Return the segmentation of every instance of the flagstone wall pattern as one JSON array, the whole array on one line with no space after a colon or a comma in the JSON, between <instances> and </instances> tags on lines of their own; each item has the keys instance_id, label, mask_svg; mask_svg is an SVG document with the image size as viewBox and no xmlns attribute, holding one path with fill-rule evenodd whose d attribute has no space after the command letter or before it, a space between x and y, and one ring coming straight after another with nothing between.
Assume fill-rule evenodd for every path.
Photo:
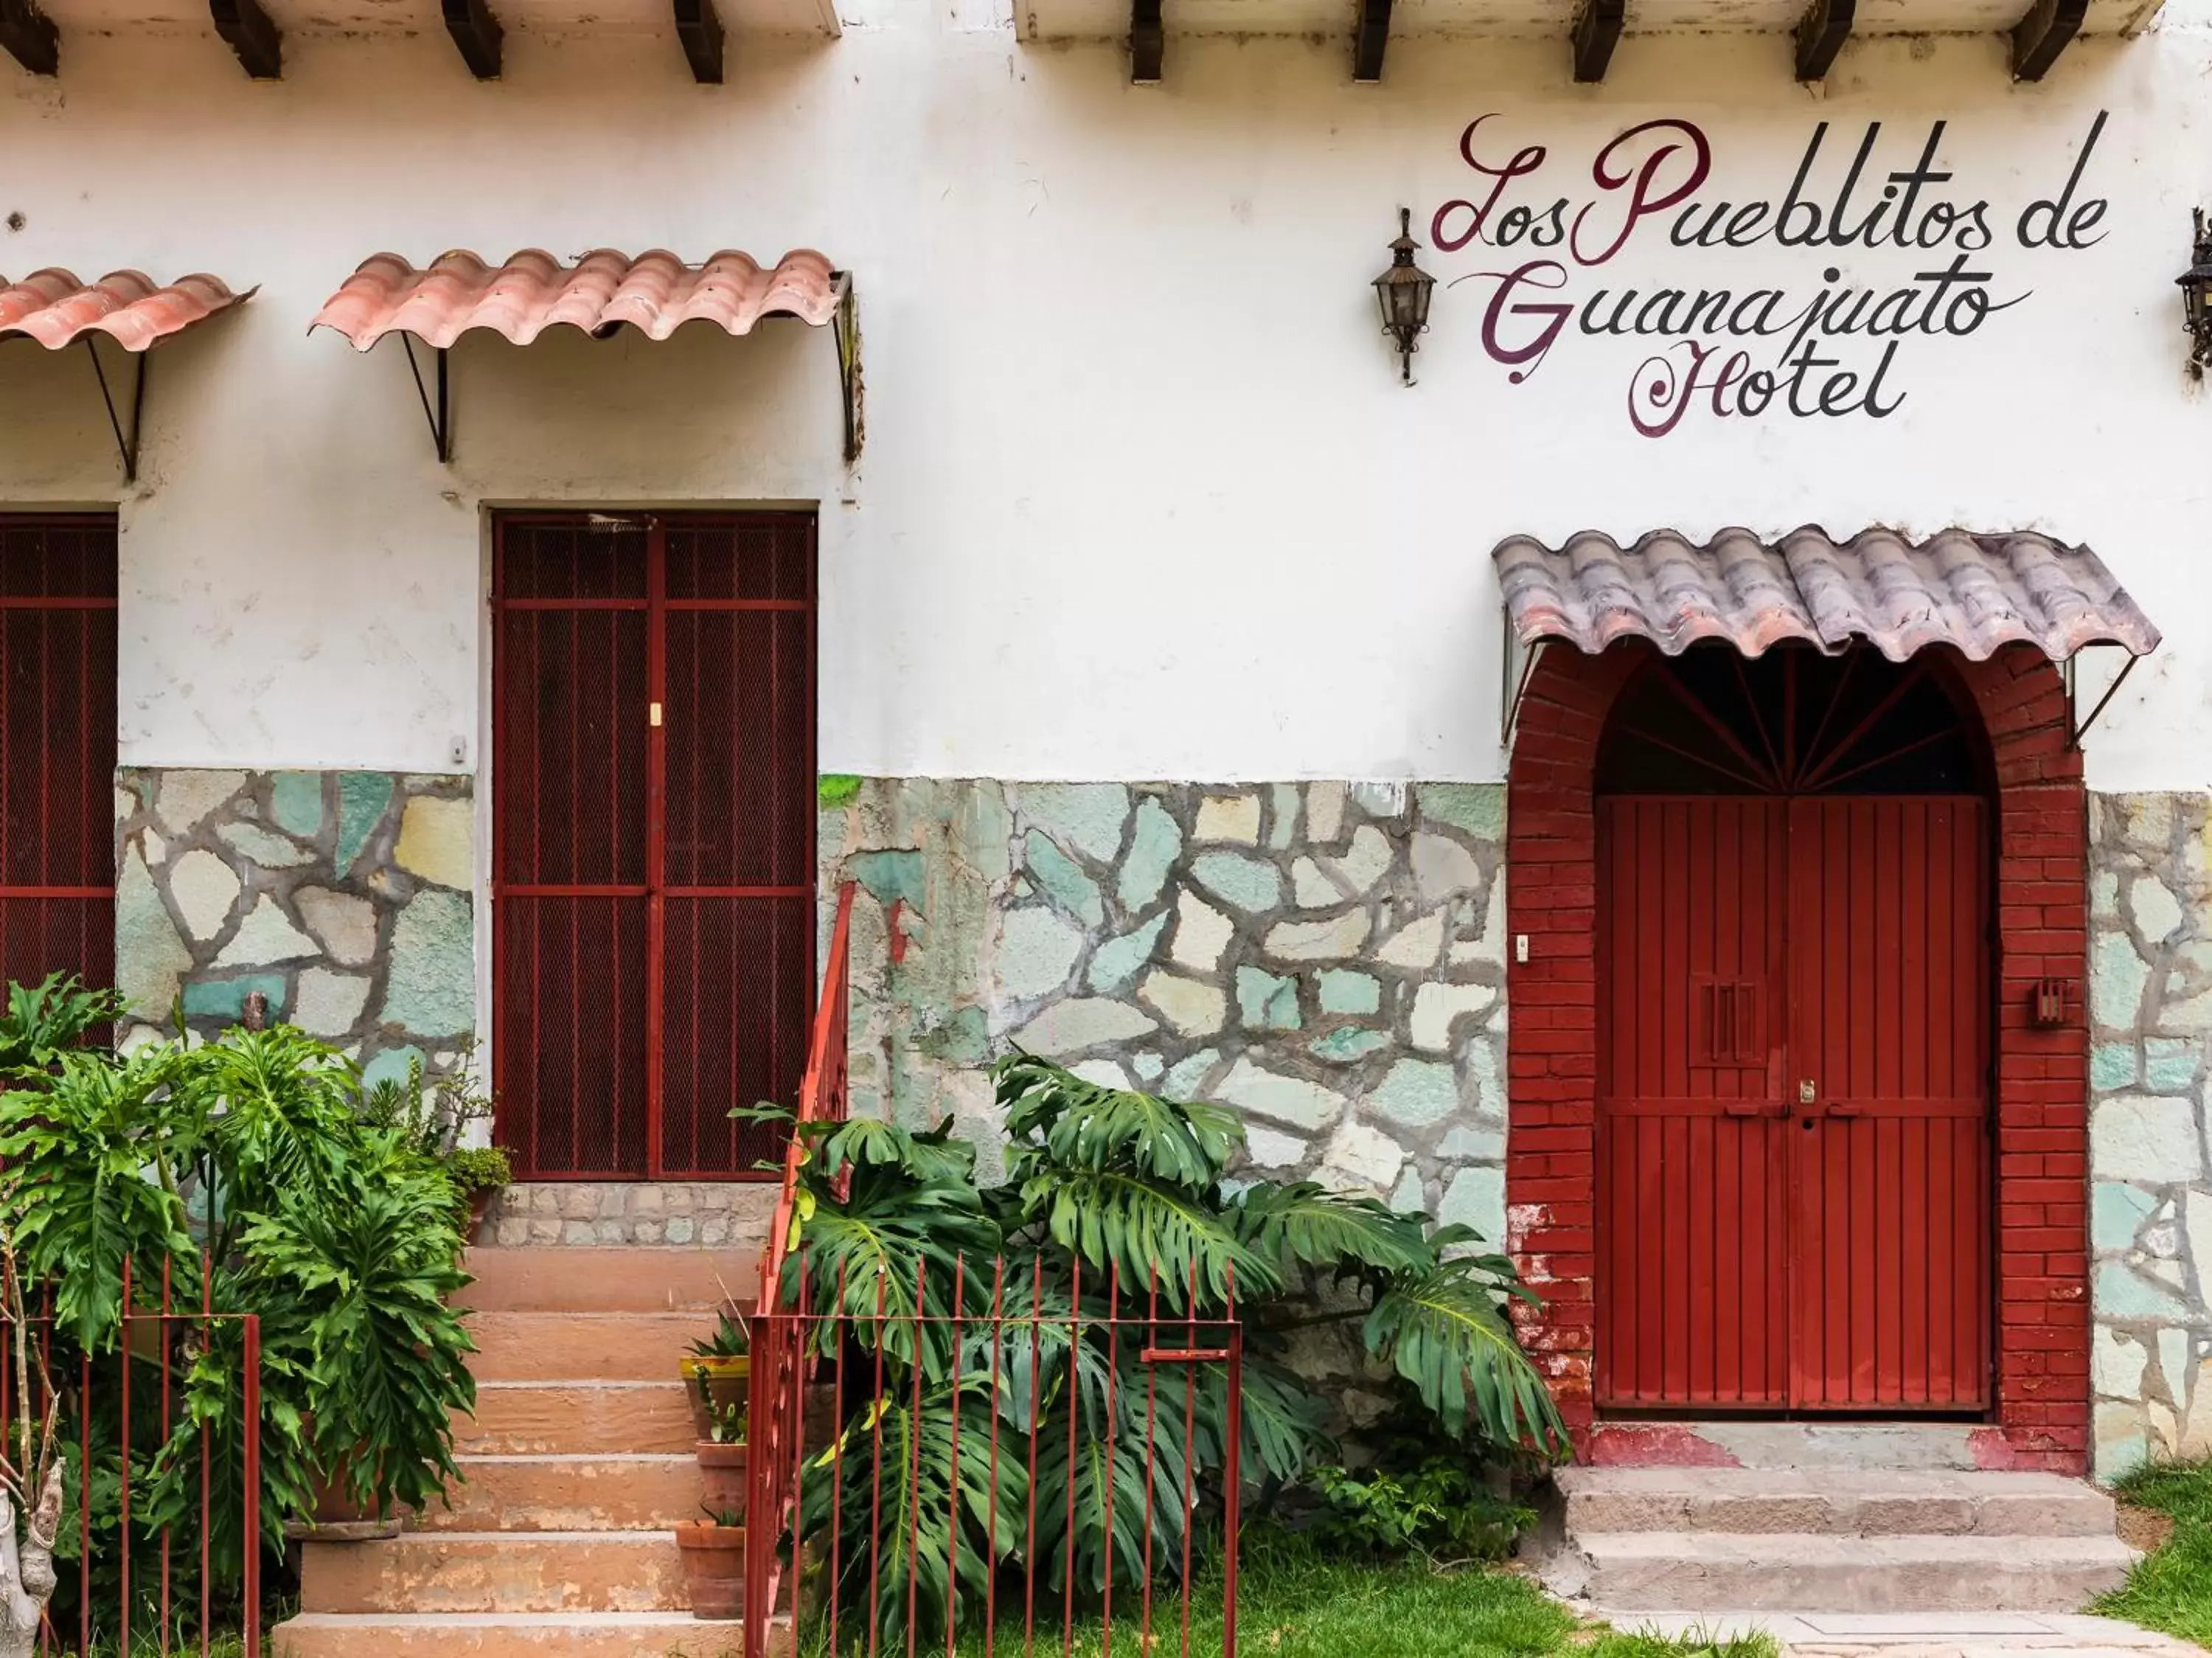
<instances>
[{"instance_id":1,"label":"flagstone wall pattern","mask_svg":"<svg viewBox=\"0 0 2212 1658\"><path fill-rule=\"evenodd\" d=\"M2212 796L2160 793L2091 796L2093 881L2091 1102L2094 1330L2092 1357L2098 1472L2109 1478L2150 1455L2212 1454L2212 1159L2208 1159L2207 1061L2212 1055Z\"/></svg>"},{"instance_id":2,"label":"flagstone wall pattern","mask_svg":"<svg viewBox=\"0 0 2212 1658\"><path fill-rule=\"evenodd\" d=\"M436 1068L453 1064L476 1023L471 779L394 773L125 769L118 773L119 862L117 901L117 986L134 1006L119 1035L126 1044L167 1027L178 999L191 1029L210 1035L240 1021L249 994L264 994L270 1019L289 1021L362 1060L372 1077L402 1074L413 1054Z\"/></svg>"},{"instance_id":3,"label":"flagstone wall pattern","mask_svg":"<svg viewBox=\"0 0 2212 1658\"><path fill-rule=\"evenodd\" d=\"M1499 1234L1503 1222L1503 787L1492 785L1003 783L973 780L868 779L826 794L819 838L825 896L848 874L858 884L854 939L853 1107L921 1124L951 1113L994 1160L997 1121L982 1064L1012 1045L1063 1061L1086 1077L1237 1105L1249 1123L1249 1165L1277 1177L1306 1176Z\"/></svg>"}]
</instances>

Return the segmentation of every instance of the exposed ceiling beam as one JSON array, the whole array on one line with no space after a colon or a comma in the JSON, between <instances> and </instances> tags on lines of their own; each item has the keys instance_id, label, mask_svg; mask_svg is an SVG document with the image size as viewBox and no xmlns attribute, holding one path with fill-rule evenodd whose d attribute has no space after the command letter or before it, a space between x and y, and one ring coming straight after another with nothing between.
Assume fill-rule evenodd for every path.
<instances>
[{"instance_id":1,"label":"exposed ceiling beam","mask_svg":"<svg viewBox=\"0 0 2212 1658\"><path fill-rule=\"evenodd\" d=\"M702 84L721 84L724 80L725 31L712 0L673 0L675 26L695 82Z\"/></svg>"},{"instance_id":2,"label":"exposed ceiling beam","mask_svg":"<svg viewBox=\"0 0 2212 1658\"><path fill-rule=\"evenodd\" d=\"M232 47L249 76L258 79L280 79L282 72L282 39L280 31L255 0L210 0L211 19L219 35Z\"/></svg>"},{"instance_id":3,"label":"exposed ceiling beam","mask_svg":"<svg viewBox=\"0 0 2212 1658\"><path fill-rule=\"evenodd\" d=\"M0 46L27 70L35 75L50 76L58 75L58 36L54 24L39 11L32 0L0 0Z\"/></svg>"},{"instance_id":4,"label":"exposed ceiling beam","mask_svg":"<svg viewBox=\"0 0 2212 1658\"><path fill-rule=\"evenodd\" d=\"M1623 28L1626 0L1585 0L1576 19L1571 34L1575 81L1591 84L1603 80Z\"/></svg>"},{"instance_id":5,"label":"exposed ceiling beam","mask_svg":"<svg viewBox=\"0 0 2212 1658\"><path fill-rule=\"evenodd\" d=\"M1392 0L1361 0L1355 42L1353 79L1363 83L1381 81L1392 12Z\"/></svg>"},{"instance_id":6,"label":"exposed ceiling beam","mask_svg":"<svg viewBox=\"0 0 2212 1658\"><path fill-rule=\"evenodd\" d=\"M1132 0L1131 45L1131 82L1137 84L1157 84L1162 78L1164 48L1162 0Z\"/></svg>"},{"instance_id":7,"label":"exposed ceiling beam","mask_svg":"<svg viewBox=\"0 0 2212 1658\"><path fill-rule=\"evenodd\" d=\"M485 0L441 0L445 25L471 74L479 81L499 78L501 70L501 46L503 29Z\"/></svg>"},{"instance_id":8,"label":"exposed ceiling beam","mask_svg":"<svg viewBox=\"0 0 2212 1658\"><path fill-rule=\"evenodd\" d=\"M1796 79L1802 83L1825 80L1840 49L1850 34L1854 20L1856 0L1811 0L1796 33Z\"/></svg>"},{"instance_id":9,"label":"exposed ceiling beam","mask_svg":"<svg viewBox=\"0 0 2212 1658\"><path fill-rule=\"evenodd\" d=\"M2088 0L2036 0L2012 32L2012 67L2014 80L2039 81L2081 28L2087 13Z\"/></svg>"}]
</instances>

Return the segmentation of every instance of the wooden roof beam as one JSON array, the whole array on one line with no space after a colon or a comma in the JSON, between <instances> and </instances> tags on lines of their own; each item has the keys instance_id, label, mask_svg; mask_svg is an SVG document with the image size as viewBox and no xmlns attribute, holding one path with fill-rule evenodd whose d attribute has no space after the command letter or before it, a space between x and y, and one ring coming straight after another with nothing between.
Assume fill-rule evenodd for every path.
<instances>
[{"instance_id":1,"label":"wooden roof beam","mask_svg":"<svg viewBox=\"0 0 2212 1658\"><path fill-rule=\"evenodd\" d=\"M441 0L444 23L471 74L480 81L497 79L501 72L502 27L485 0Z\"/></svg>"},{"instance_id":2,"label":"wooden roof beam","mask_svg":"<svg viewBox=\"0 0 2212 1658\"><path fill-rule=\"evenodd\" d=\"M1584 0L1571 32L1574 78L1577 82L1594 83L1603 81L1624 25L1626 0Z\"/></svg>"},{"instance_id":3,"label":"wooden roof beam","mask_svg":"<svg viewBox=\"0 0 2212 1658\"><path fill-rule=\"evenodd\" d=\"M673 0L675 26L695 82L701 84L721 84L725 77L725 35L723 27L712 0Z\"/></svg>"},{"instance_id":4,"label":"wooden roof beam","mask_svg":"<svg viewBox=\"0 0 2212 1658\"><path fill-rule=\"evenodd\" d=\"M1392 0L1360 0L1355 42L1353 78L1358 82L1377 82L1382 77L1392 11Z\"/></svg>"},{"instance_id":5,"label":"wooden roof beam","mask_svg":"<svg viewBox=\"0 0 2212 1658\"><path fill-rule=\"evenodd\" d=\"M1132 0L1132 18L1130 39L1132 84L1157 84L1162 78L1164 46L1162 0Z\"/></svg>"},{"instance_id":6,"label":"wooden roof beam","mask_svg":"<svg viewBox=\"0 0 2212 1658\"><path fill-rule=\"evenodd\" d=\"M1796 77L1801 83L1824 81L1853 27L1856 0L1812 0L1796 27Z\"/></svg>"},{"instance_id":7,"label":"wooden roof beam","mask_svg":"<svg viewBox=\"0 0 2212 1658\"><path fill-rule=\"evenodd\" d=\"M2081 28L2085 19L2089 0L2036 0L2011 33L2012 73L2015 81L2040 81Z\"/></svg>"},{"instance_id":8,"label":"wooden roof beam","mask_svg":"<svg viewBox=\"0 0 2212 1658\"><path fill-rule=\"evenodd\" d=\"M58 38L55 25L40 12L32 0L0 0L0 48L14 58L23 69L35 76L53 76L58 73Z\"/></svg>"},{"instance_id":9,"label":"wooden roof beam","mask_svg":"<svg viewBox=\"0 0 2212 1658\"><path fill-rule=\"evenodd\" d=\"M229 45L251 78L276 79L282 76L282 38L280 31L255 0L210 0L210 16L218 34Z\"/></svg>"}]
</instances>

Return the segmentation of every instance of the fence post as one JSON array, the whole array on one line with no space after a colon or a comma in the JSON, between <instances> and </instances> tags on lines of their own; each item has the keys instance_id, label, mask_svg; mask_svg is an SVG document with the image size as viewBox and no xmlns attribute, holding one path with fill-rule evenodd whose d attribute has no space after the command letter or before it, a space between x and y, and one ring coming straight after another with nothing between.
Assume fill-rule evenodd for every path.
<instances>
[{"instance_id":1,"label":"fence post","mask_svg":"<svg viewBox=\"0 0 2212 1658\"><path fill-rule=\"evenodd\" d=\"M260 1390L261 1335L258 1314L247 1314L243 1317L243 1426L244 1534L242 1557L243 1588L244 1658L259 1658L260 1526L261 1470L260 1466L261 1399Z\"/></svg>"}]
</instances>

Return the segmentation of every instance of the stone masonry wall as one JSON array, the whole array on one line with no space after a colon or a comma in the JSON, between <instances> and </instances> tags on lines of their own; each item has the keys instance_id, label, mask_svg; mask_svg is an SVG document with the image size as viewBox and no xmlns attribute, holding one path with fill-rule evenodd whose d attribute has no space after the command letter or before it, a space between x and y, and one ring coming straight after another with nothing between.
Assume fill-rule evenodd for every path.
<instances>
[{"instance_id":1,"label":"stone masonry wall","mask_svg":"<svg viewBox=\"0 0 2212 1658\"><path fill-rule=\"evenodd\" d=\"M125 1044L168 1028L177 999L191 1029L210 1035L239 1021L248 994L265 994L270 1017L295 1023L362 1060L372 1078L401 1073L416 1053L434 1069L453 1064L476 1026L471 779L386 773L126 769L118 773L120 860L117 899L118 987L134 1006L119 1034Z\"/></svg>"},{"instance_id":2,"label":"stone masonry wall","mask_svg":"<svg viewBox=\"0 0 2212 1658\"><path fill-rule=\"evenodd\" d=\"M966 780L877 779L825 783L820 839L824 895L848 874L859 885L853 936L854 1109L923 1123L951 1112L991 1154L998 1130L983 1064L1012 1044L1063 1061L1085 1076L1242 1106L1254 1167L1374 1192L1498 1237L1503 1223L1503 787L1475 785L1003 783Z\"/></svg>"},{"instance_id":3,"label":"stone masonry wall","mask_svg":"<svg viewBox=\"0 0 2212 1658\"><path fill-rule=\"evenodd\" d=\"M2091 796L2093 881L2092 1223L2094 1253L2093 1368L2097 1471L2110 1478L2149 1456L2212 1454L2212 1161L2208 1161L2207 1058L2212 1056L2212 795L2148 794Z\"/></svg>"}]
</instances>

